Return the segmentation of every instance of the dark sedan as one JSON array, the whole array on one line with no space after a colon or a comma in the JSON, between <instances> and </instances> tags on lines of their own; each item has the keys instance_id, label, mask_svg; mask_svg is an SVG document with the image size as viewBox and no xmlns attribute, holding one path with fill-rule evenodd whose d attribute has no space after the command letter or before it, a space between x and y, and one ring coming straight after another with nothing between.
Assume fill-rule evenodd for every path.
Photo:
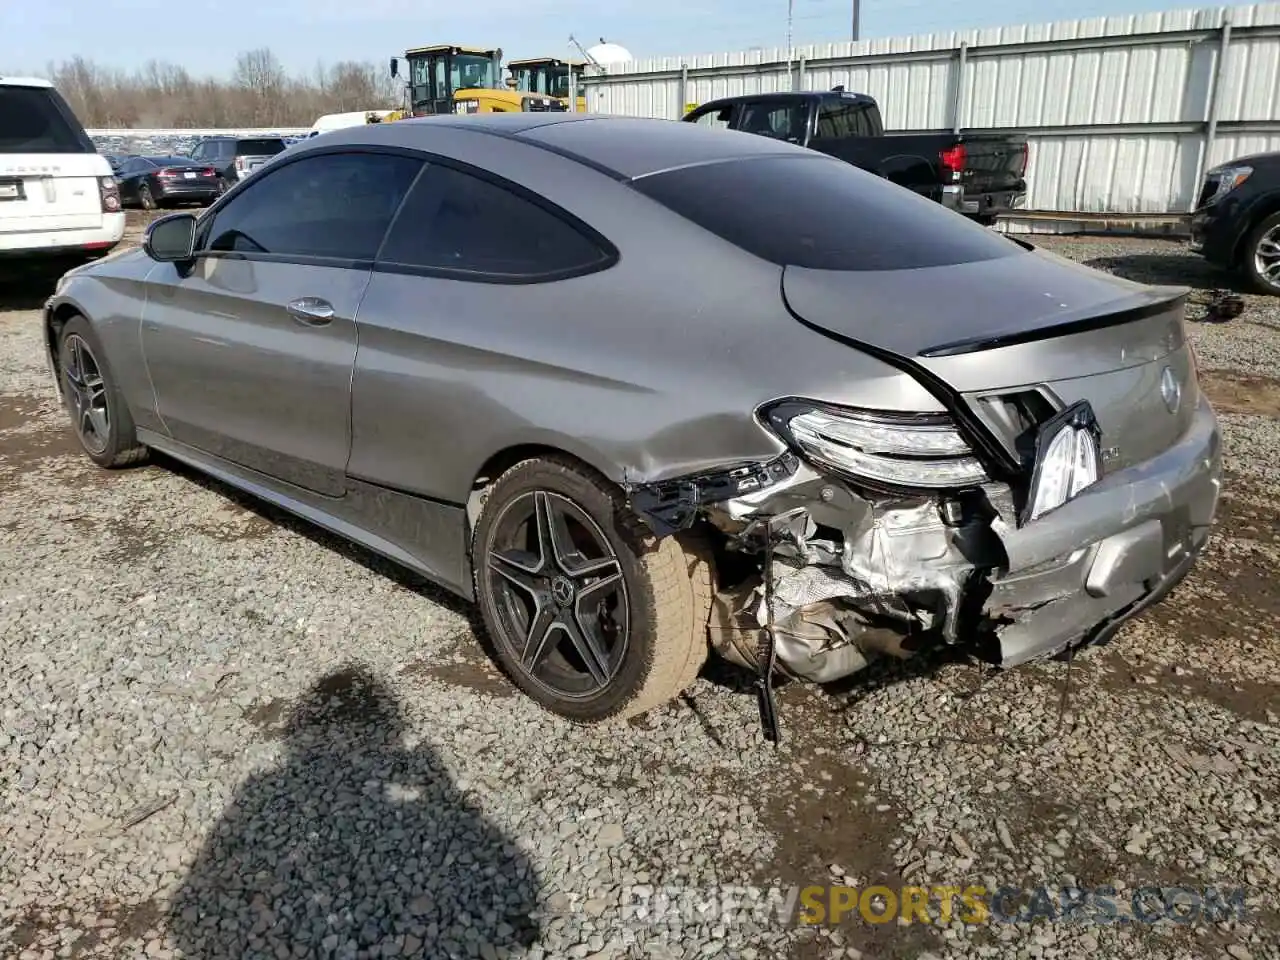
<instances>
[{"instance_id":1,"label":"dark sedan","mask_svg":"<svg viewBox=\"0 0 1280 960\"><path fill-rule=\"evenodd\" d=\"M119 184L122 203L141 207L148 210L183 203L209 203L222 192L216 172L211 166L178 156L136 156L126 159L116 174Z\"/></svg>"},{"instance_id":2,"label":"dark sedan","mask_svg":"<svg viewBox=\"0 0 1280 960\"><path fill-rule=\"evenodd\" d=\"M1280 295L1280 153L1266 153L1239 158L1211 169L1206 175L1191 222L1191 249L1212 263L1226 269L1239 271L1253 289L1263 294Z\"/></svg>"}]
</instances>

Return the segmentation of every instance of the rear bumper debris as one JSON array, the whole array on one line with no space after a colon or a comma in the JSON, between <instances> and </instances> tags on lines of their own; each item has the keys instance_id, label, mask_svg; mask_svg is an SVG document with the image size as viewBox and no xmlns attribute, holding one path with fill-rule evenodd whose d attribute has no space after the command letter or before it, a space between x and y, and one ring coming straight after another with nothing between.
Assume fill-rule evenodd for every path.
<instances>
[{"instance_id":1,"label":"rear bumper debris","mask_svg":"<svg viewBox=\"0 0 1280 960\"><path fill-rule=\"evenodd\" d=\"M997 663L1009 667L1054 655L1074 645L1104 638L1183 579L1207 541L1217 505L1221 479L1220 437L1212 409L1202 399L1190 426L1179 441L1155 458L1106 476L1076 498L1036 520L1019 524L1014 491L998 482L961 494L888 495L821 473L791 456L737 475L749 488L739 494L728 474L632 489L632 505L661 536L705 519L723 535L726 553L747 562L723 564L709 630L712 646L730 661L760 672L760 650L774 650L778 672L798 680L825 683L853 674L878 656L908 657L932 645L962 645L994 652ZM765 609L765 575L771 577L772 609ZM762 570L765 555L773 556L770 570ZM772 643L761 641L771 624Z\"/></svg>"}]
</instances>

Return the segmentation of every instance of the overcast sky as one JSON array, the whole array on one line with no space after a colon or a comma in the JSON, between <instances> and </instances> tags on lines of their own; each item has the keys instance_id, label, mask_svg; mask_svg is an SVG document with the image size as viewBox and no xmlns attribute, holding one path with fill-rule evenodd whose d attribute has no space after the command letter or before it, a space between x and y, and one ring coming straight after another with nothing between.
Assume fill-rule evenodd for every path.
<instances>
[{"instance_id":1,"label":"overcast sky","mask_svg":"<svg viewBox=\"0 0 1280 960\"><path fill-rule=\"evenodd\" d=\"M42 72L46 63L78 54L104 64L131 68L153 58L184 64L195 73L228 74L238 51L268 45L291 71L308 71L319 61L384 60L410 46L444 42L501 47L510 58L571 54L567 39L572 32L587 47L602 37L626 46L636 57L714 52L785 44L788 0L452 0L446 3L418 0L115 0L0 0L0 72ZM987 0L977 3L948 0L861 0L863 38L1194 7L1165 0ZM848 39L852 28L852 0L794 0L794 33L796 45Z\"/></svg>"}]
</instances>

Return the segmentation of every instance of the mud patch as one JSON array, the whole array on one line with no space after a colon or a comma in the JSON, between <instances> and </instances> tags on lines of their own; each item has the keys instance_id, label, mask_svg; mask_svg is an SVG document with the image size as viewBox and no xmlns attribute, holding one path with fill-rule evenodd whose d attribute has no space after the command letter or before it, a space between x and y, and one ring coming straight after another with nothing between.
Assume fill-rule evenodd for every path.
<instances>
[{"instance_id":1,"label":"mud patch","mask_svg":"<svg viewBox=\"0 0 1280 960\"><path fill-rule=\"evenodd\" d=\"M1256 375L1230 370L1205 370L1201 372L1201 387L1216 411L1221 414L1245 414L1280 419L1280 379Z\"/></svg>"},{"instance_id":2,"label":"mud patch","mask_svg":"<svg viewBox=\"0 0 1280 960\"><path fill-rule=\"evenodd\" d=\"M1209 702L1242 718L1265 724L1274 722L1280 707L1280 687L1274 684L1219 673L1211 674L1149 663L1134 663L1125 658L1120 649L1111 649L1099 660L1095 683L1098 687L1121 695L1138 691L1158 691L1161 697L1184 701L1195 699Z\"/></svg>"},{"instance_id":3,"label":"mud patch","mask_svg":"<svg viewBox=\"0 0 1280 960\"><path fill-rule=\"evenodd\" d=\"M339 731L357 732L361 729L380 728L385 732L393 729L395 720L388 705L377 694L377 680L359 667L350 667L329 674L316 683L306 698L298 701L283 699L266 700L245 710L242 718L257 729L264 740L276 741L314 732Z\"/></svg>"},{"instance_id":4,"label":"mud patch","mask_svg":"<svg viewBox=\"0 0 1280 960\"><path fill-rule=\"evenodd\" d=\"M440 656L413 661L403 667L400 672L404 676L414 678L426 678L464 689L498 698L506 698L518 695L519 691L485 653L473 635L469 632L457 640L451 651Z\"/></svg>"},{"instance_id":5,"label":"mud patch","mask_svg":"<svg viewBox=\"0 0 1280 960\"><path fill-rule=\"evenodd\" d=\"M80 910L75 920L85 925L79 929L75 926L69 911L30 907L20 915L11 936L13 945L19 950L45 950L44 955L75 958L80 957L105 944L119 944L132 940L151 940L161 936L162 913L156 903L148 901L139 904L98 904L95 910L96 916L87 916ZM72 940L65 952L59 949L66 940ZM117 955L125 955L121 949Z\"/></svg>"},{"instance_id":6,"label":"mud patch","mask_svg":"<svg viewBox=\"0 0 1280 960\"><path fill-rule=\"evenodd\" d=\"M0 488L11 486L16 478L34 472L40 463L46 459L80 455L80 448L71 427L65 423L41 428L38 422L42 414L48 413L46 401L40 397L19 394L0 396L0 435L4 436L0 448Z\"/></svg>"},{"instance_id":7,"label":"mud patch","mask_svg":"<svg viewBox=\"0 0 1280 960\"><path fill-rule=\"evenodd\" d=\"M1280 545L1280 505L1275 498L1247 476L1236 471L1229 470L1225 472L1215 525L1215 529L1230 537L1251 540L1265 544Z\"/></svg>"},{"instance_id":8,"label":"mud patch","mask_svg":"<svg viewBox=\"0 0 1280 960\"><path fill-rule=\"evenodd\" d=\"M243 719L257 730L263 740L272 741L283 739L285 734L284 723L290 704L288 700L269 700L244 710Z\"/></svg>"},{"instance_id":9,"label":"mud patch","mask_svg":"<svg viewBox=\"0 0 1280 960\"><path fill-rule=\"evenodd\" d=\"M251 510L230 503L218 507L204 520L197 524L196 528L206 536L223 543L232 543L265 539L275 531L275 524Z\"/></svg>"},{"instance_id":10,"label":"mud patch","mask_svg":"<svg viewBox=\"0 0 1280 960\"><path fill-rule=\"evenodd\" d=\"M894 861L890 843L899 833L899 813L878 786L875 775L837 746L840 738L830 735L834 729L829 709L821 703L822 694L799 686L792 692L784 711L796 740L794 772L788 779L794 784L784 794L764 797L760 814L762 825L777 838L775 859L759 867L756 882L767 884L779 879L785 885L832 885L858 887L883 886L895 891L910 885ZM939 931L921 924L867 923L855 909L837 926L845 943L878 960L908 960L940 945ZM831 945L822 938L800 941L789 953L790 960L816 960L830 955Z\"/></svg>"},{"instance_id":11,"label":"mud patch","mask_svg":"<svg viewBox=\"0 0 1280 960\"><path fill-rule=\"evenodd\" d=\"M135 563L162 550L167 545L157 528L151 525L124 520L116 520L108 527L115 541L114 545L103 554L104 559L119 563Z\"/></svg>"}]
</instances>

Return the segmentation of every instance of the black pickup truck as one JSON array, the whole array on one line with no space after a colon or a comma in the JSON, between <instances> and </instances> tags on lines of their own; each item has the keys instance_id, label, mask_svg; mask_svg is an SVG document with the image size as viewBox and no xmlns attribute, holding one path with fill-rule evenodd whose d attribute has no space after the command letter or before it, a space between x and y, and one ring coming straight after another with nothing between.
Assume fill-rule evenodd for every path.
<instances>
[{"instance_id":1,"label":"black pickup truck","mask_svg":"<svg viewBox=\"0 0 1280 960\"><path fill-rule=\"evenodd\" d=\"M986 224L1020 204L1026 193L1027 139L1021 134L885 133L877 101L869 95L846 92L839 86L831 91L760 94L719 99L701 105L683 117L683 121L748 132L793 142L830 155L877 174Z\"/></svg>"}]
</instances>

